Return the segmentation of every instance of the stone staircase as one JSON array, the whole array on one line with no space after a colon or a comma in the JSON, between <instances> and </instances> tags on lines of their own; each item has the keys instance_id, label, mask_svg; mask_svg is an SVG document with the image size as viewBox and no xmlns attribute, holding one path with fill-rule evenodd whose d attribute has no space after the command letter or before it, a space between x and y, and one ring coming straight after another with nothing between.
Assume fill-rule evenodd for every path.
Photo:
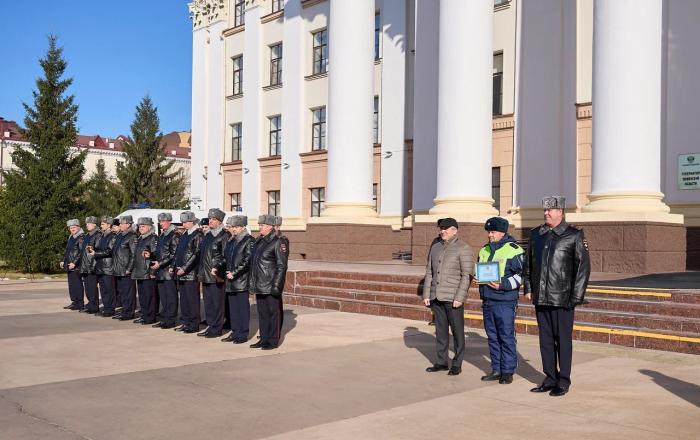
<instances>
[{"instance_id":1,"label":"stone staircase","mask_svg":"<svg viewBox=\"0 0 700 440\"><path fill-rule=\"evenodd\" d=\"M654 290L613 287L589 286L586 297L588 303L577 308L573 338L579 340L635 347L687 353L700 354L700 291L652 289ZM288 272L285 288L285 303L355 313L360 313L427 321L431 319L431 311L421 304L422 276L348 272L320 271ZM536 335L538 330L533 306L521 296L516 319L516 332ZM477 287L471 287L465 305L466 325L470 327L483 327L480 301Z\"/></svg>"}]
</instances>

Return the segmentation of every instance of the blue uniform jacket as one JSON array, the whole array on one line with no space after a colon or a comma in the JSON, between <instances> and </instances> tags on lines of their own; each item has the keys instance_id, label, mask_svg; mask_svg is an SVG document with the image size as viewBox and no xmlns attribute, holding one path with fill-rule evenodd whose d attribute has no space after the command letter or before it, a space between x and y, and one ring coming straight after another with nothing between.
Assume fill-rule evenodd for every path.
<instances>
[{"instance_id":1,"label":"blue uniform jacket","mask_svg":"<svg viewBox=\"0 0 700 440\"><path fill-rule=\"evenodd\" d=\"M523 268L523 255L521 254L507 260L503 277L501 278L499 291L487 285L479 285L480 298L485 301L493 301L518 303L518 292L523 280L522 278ZM493 243L489 243L492 256L500 247L508 245L509 247L511 243L516 243L514 239L509 235L505 235L500 241Z\"/></svg>"}]
</instances>

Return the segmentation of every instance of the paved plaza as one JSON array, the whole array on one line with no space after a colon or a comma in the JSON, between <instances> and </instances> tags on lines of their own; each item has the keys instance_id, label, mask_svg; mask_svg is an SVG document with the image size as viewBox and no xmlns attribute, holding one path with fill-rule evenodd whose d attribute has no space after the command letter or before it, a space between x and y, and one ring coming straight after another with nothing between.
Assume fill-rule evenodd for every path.
<instances>
[{"instance_id":1,"label":"paved plaza","mask_svg":"<svg viewBox=\"0 0 700 440\"><path fill-rule=\"evenodd\" d=\"M527 392L542 379L536 336L519 336L520 372L511 386L480 382L479 377L489 369L486 340L481 331L468 330L466 362L460 377L424 373L434 356L433 328L422 322L289 306L285 313L284 343L278 350L266 352L220 341L61 310L68 301L65 282L0 283L0 439L245 439L271 438L286 439L524 439L700 439L700 356L576 342L571 392L561 399Z\"/></svg>"}]
</instances>

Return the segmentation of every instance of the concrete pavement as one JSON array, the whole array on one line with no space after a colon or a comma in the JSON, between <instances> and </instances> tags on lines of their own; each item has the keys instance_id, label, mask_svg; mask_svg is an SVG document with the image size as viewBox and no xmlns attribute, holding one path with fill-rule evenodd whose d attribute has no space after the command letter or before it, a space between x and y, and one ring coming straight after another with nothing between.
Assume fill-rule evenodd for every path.
<instances>
[{"instance_id":1,"label":"concrete pavement","mask_svg":"<svg viewBox=\"0 0 700 440\"><path fill-rule=\"evenodd\" d=\"M422 322L294 307L285 312L285 341L279 350L266 352L214 340L61 310L67 299L65 283L44 283L0 285L0 439L177 439L184 438L373 439L479 438L488 439L700 439L700 357L688 355L575 342L572 392L561 399L527 392L542 379L536 336L519 336L520 373L512 385L486 384L478 379L489 367L484 333L469 331L466 360L460 377L424 373L434 356L433 328Z\"/></svg>"}]
</instances>

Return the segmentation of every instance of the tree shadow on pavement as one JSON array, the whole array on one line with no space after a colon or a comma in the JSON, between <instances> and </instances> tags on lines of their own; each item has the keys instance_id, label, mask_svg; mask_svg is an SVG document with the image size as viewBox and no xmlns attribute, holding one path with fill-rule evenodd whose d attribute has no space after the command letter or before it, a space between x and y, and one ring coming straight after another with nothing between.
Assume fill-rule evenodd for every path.
<instances>
[{"instance_id":1,"label":"tree shadow on pavement","mask_svg":"<svg viewBox=\"0 0 700 440\"><path fill-rule=\"evenodd\" d=\"M665 389L669 392L685 400L695 406L700 408L700 386L696 384L688 382L668 376L664 374L653 370L641 369L639 372L651 378L653 382Z\"/></svg>"}]
</instances>

